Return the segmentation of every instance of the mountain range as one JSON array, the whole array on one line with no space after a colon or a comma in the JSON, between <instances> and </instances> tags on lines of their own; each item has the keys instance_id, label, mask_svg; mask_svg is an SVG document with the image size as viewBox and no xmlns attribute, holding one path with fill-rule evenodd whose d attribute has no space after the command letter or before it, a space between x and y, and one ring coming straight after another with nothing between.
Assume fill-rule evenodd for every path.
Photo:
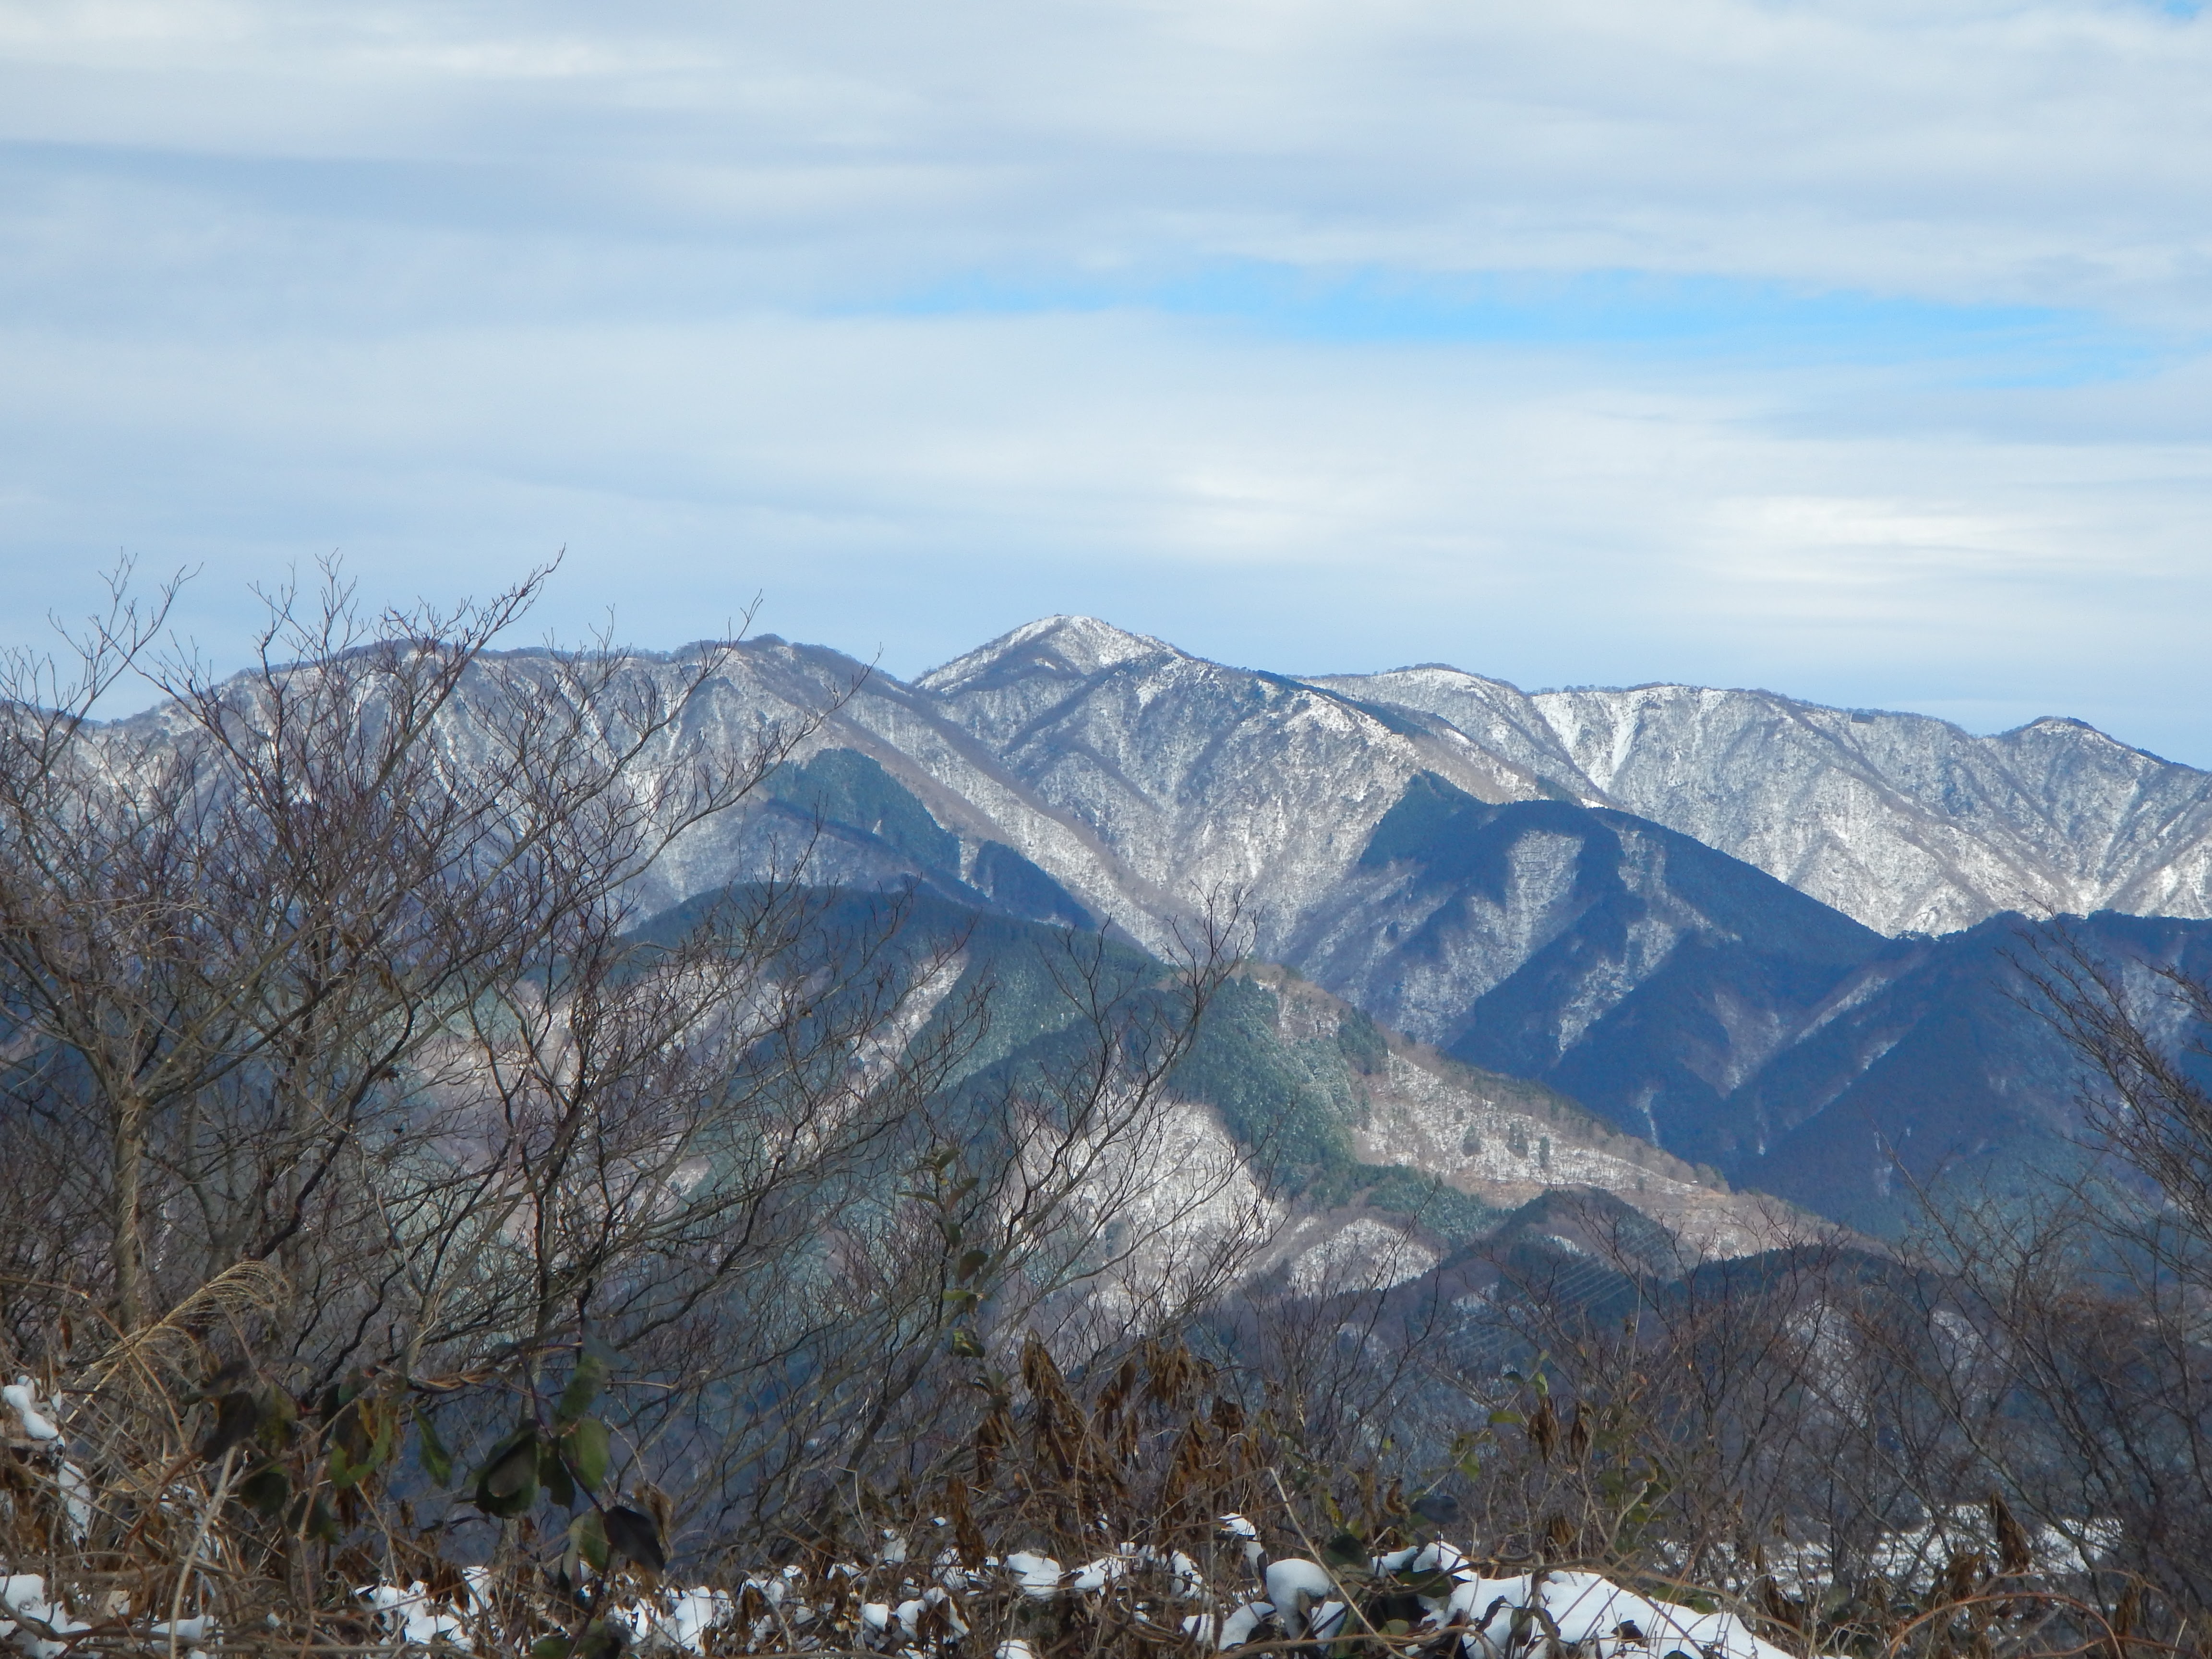
<instances>
[{"instance_id":1,"label":"mountain range","mask_svg":"<svg viewBox=\"0 0 2212 1659\"><path fill-rule=\"evenodd\" d=\"M1187 907L1193 881L1244 880L1284 908L1305 908L1310 882L1338 875L1415 771L1431 771L1489 803L1543 799L1630 811L1744 860L1881 933L1955 931L2002 911L2212 916L2212 775L2157 758L2072 720L2049 717L1996 737L1977 737L1930 716L1826 708L1766 692L1663 686L1525 693L1498 681L1442 666L1304 678L1216 665L1087 617L1053 617L1021 628L906 684L822 647L787 647L770 637L743 647L731 688L752 710L797 707L860 681L830 729L925 789L948 789L993 829L1118 915ZM1216 812L1249 809L1237 837L1207 833ZM1332 792L1318 819L1310 812L1316 787Z\"/></svg>"},{"instance_id":2,"label":"mountain range","mask_svg":"<svg viewBox=\"0 0 2212 1659\"><path fill-rule=\"evenodd\" d=\"M658 763L678 765L696 748L735 752L778 726L809 735L749 805L683 836L640 897L649 908L776 871L860 888L908 884L975 910L1053 926L1100 926L1158 953L1206 914L1237 910L1254 951L1443 1060L1543 1085L1687 1164L1873 1232L1901 1224L1917 1185L1948 1171L2017 1183L2063 1151L2079 1072L2063 1045L2020 996L2015 959L2057 916L2092 953L2212 972L2212 778L2060 719L1985 738L1923 715L1826 708L1766 692L1669 686L1534 692L1446 666L1304 678L1218 665L1091 618L1054 617L1019 629L908 683L830 649L762 636L729 649ZM488 657L447 719L465 724L480 699L532 695L542 653ZM708 647L628 656L622 673L674 684ZM1449 1158L1400 1158L1370 1128L1358 1156L1463 1178Z\"/></svg>"}]
</instances>

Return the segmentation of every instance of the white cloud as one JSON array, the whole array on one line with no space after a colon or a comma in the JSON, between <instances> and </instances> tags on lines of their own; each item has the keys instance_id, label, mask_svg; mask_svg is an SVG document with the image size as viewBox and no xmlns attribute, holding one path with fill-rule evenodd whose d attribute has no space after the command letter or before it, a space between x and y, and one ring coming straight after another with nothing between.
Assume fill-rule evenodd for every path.
<instances>
[{"instance_id":1,"label":"white cloud","mask_svg":"<svg viewBox=\"0 0 2212 1659\"><path fill-rule=\"evenodd\" d=\"M2189 632L2212 599L2212 489L2145 449L1899 434L1893 438L1781 436L1762 428L1756 399L1727 381L1623 387L1612 363L1476 346L1376 353L1218 337L1196 325L1128 317L805 320L772 315L707 326L466 331L392 341L106 348L0 340L20 373L0 392L0 445L49 487L10 514L25 546L65 548L97 500L115 543L210 562L204 604L281 562L342 544L389 582L446 591L571 545L557 619L572 629L612 598L634 637L688 638L765 587L769 628L846 646L908 672L1036 611L1085 608L1242 661L1312 671L1441 657L1531 682L1680 678L1768 684L1859 703L1978 695L2111 719L2118 679L2194 720L2208 686ZM2188 745L2136 717L2120 734L2173 750Z\"/></svg>"},{"instance_id":2,"label":"white cloud","mask_svg":"<svg viewBox=\"0 0 2212 1659\"><path fill-rule=\"evenodd\" d=\"M1743 0L1569 0L1524 8L1310 0L907 4L867 0L828 7L245 4L79 5L35 0L0 8L6 131L18 137L264 156L492 161L542 168L548 189L609 178L696 233L828 240L914 272L1011 252L1052 264L1227 255L1450 270L1618 266L1875 289L1974 302L2086 303L2202 317L2212 30L2141 3L1771 4Z\"/></svg>"},{"instance_id":3,"label":"white cloud","mask_svg":"<svg viewBox=\"0 0 2212 1659\"><path fill-rule=\"evenodd\" d=\"M2212 320L2212 27L2141 4L1571 0L1518 9L1421 0L1008 0L781 6L0 1L0 550L25 615L89 598L86 568L125 545L155 564L207 562L193 624L221 641L244 580L337 545L393 590L482 586L567 542L563 624L616 598L635 637L672 641L766 588L769 625L919 667L1037 611L1091 608L1204 650L1280 668L1352 668L1437 656L1534 683L1669 678L1770 684L1840 701L2092 717L2132 738L2212 763L2212 723L2190 625L2212 599L2212 437L2199 334ZM1547 346L1334 332L1326 305L1285 329L1225 298L1159 315L1161 289L1245 261L1321 289L1350 270L1453 304L1456 278L1610 272L1707 284L1547 321ZM1763 305L1780 319L1730 335L1728 313ZM1670 305L1713 313L1670 342ZM973 289L965 313L910 314Z\"/></svg>"}]
</instances>

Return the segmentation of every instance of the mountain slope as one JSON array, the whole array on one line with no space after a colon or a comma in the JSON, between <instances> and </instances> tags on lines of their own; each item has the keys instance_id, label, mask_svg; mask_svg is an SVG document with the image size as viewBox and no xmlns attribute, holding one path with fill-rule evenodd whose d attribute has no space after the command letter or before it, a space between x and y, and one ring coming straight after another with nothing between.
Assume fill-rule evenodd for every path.
<instances>
[{"instance_id":1,"label":"mountain slope","mask_svg":"<svg viewBox=\"0 0 2212 1659\"><path fill-rule=\"evenodd\" d=\"M1248 1272L1284 1274L1299 1287L1402 1279L1492 1231L1510 1211L1548 1191L1607 1194L1698 1255L1738 1256L1829 1231L1817 1218L1773 1200L1740 1193L1540 1085L1472 1067L1393 1032L1291 971L1250 963L1218 987L1189 1051L1127 1144L1153 1165L1133 1184L1109 1157L1098 1159L1106 1184L1160 1223L1161 1236L1138 1243L1162 1259L1202 1254L1210 1227L1251 1228L1261 1247ZM1076 942L1062 928L1019 921L937 894L838 889L814 892L825 952L865 939L872 967L915 994L915 1017L898 1028L919 1054L957 1039L963 1055L947 1072L938 1109L951 1114L1012 1097L1049 1103L1067 1078L1082 1076L1096 1035L1078 988L1086 977L1133 1011L1160 994L1164 968L1127 944ZM647 939L676 937L719 895L702 895L641 925ZM988 1020L973 1019L976 999L988 1006Z\"/></svg>"},{"instance_id":2,"label":"mountain slope","mask_svg":"<svg viewBox=\"0 0 2212 1659\"><path fill-rule=\"evenodd\" d=\"M1139 883L1128 890L1189 914L1220 893L1238 892L1258 929L1257 953L1274 958L1358 857L1374 828L1416 776L1427 772L1481 801L1532 799L1545 793L1540 781L1430 715L1376 708L1329 689L1210 663L1084 618L1054 618L1018 631L918 680L915 688L973 735L1045 810L1088 826ZM1173 909L1115 917L1138 934L1157 936Z\"/></svg>"},{"instance_id":3,"label":"mountain slope","mask_svg":"<svg viewBox=\"0 0 2212 1659\"><path fill-rule=\"evenodd\" d=\"M2008 1172L2062 1152L2076 1077L2071 1060L2006 991L2016 915L1960 940L1888 942L1817 900L1825 893L1884 926L1980 921L2002 906L2051 908L2110 890L2202 908L2206 778L2058 720L1984 739L1928 718L1826 710L1766 694L1668 689L1536 694L1444 669L1302 683L1221 668L1080 619L1050 619L924 679L963 726L993 740L1022 781L1158 877L1229 867L1262 904L1264 947L1378 1018L1490 1070L1539 1079L1680 1155L1870 1227L1898 1224L1909 1182L1966 1168ZM2136 948L2100 916L2088 929L2098 948ZM1413 765L1438 751L1453 757L1459 779ZM1300 696L1320 689L1347 699L1332 709Z\"/></svg>"},{"instance_id":4,"label":"mountain slope","mask_svg":"<svg viewBox=\"0 0 2212 1659\"><path fill-rule=\"evenodd\" d=\"M1585 1103L1686 1158L1719 1163L1732 1155L1735 1139L1716 1117L1717 1082L1754 1065L1769 1035L1881 946L1880 937L1746 865L1631 815L1550 801L1488 806L1425 775L1378 824L1352 879L1340 884L1291 957L1319 981L1384 1020L1472 1062L1565 1089L1591 1057L1626 1043L1644 1054L1636 1023L1663 1011L1667 1074L1644 1065L1633 1091Z\"/></svg>"},{"instance_id":5,"label":"mountain slope","mask_svg":"<svg viewBox=\"0 0 2212 1659\"><path fill-rule=\"evenodd\" d=\"M1294 1203L1291 1220L1272 1255L1308 1288L1329 1274L1358 1279L1382 1253L1407 1274L1473 1238L1490 1237L1502 1217L1548 1193L1600 1193L1657 1224L1694 1257L1750 1255L1822 1231L1813 1214L1729 1185L1543 1086L1468 1065L1376 1024L1294 973L1260 964L1230 984L1191 1062L1174 1082L1178 1092L1213 1109L1246 1153L1272 1170Z\"/></svg>"},{"instance_id":6,"label":"mountain slope","mask_svg":"<svg viewBox=\"0 0 2212 1659\"><path fill-rule=\"evenodd\" d=\"M2212 916L2212 775L2131 749L2077 721L2050 719L1984 738L1928 716L1827 708L1769 693L1667 685L1525 694L1504 684L1433 666L1320 681L1350 695L1435 714L1584 799L1619 805L1732 854L1883 932L1957 930L2001 910L2083 913L2103 907L2148 914Z\"/></svg>"},{"instance_id":7,"label":"mountain slope","mask_svg":"<svg viewBox=\"0 0 2212 1659\"><path fill-rule=\"evenodd\" d=\"M1820 1210L1871 1231L1887 1231L1911 1213L1911 1184L1957 1180L1998 1194L2032 1192L2081 1158L2077 1103L2084 1067L2048 1020L2027 977L2040 951L2072 945L2155 998L2150 969L2166 966L2200 978L2212 975L2212 921L2130 916L2107 911L2047 925L2007 915L1942 939L1897 941L1837 985L1802 1031L1738 1088L1732 1100L1737 1116L1757 1127L1758 1139L1732 1167L1735 1178L1783 1195L1818 1195ZM2163 1019L2177 1053L2212 1034Z\"/></svg>"},{"instance_id":8,"label":"mountain slope","mask_svg":"<svg viewBox=\"0 0 2212 1659\"><path fill-rule=\"evenodd\" d=\"M1966 1156L2026 1157L2063 1125L2063 1063L1991 989L2004 970L1991 912L2117 902L2206 914L2212 780L2055 720L1984 739L1928 718L1824 709L1766 693L1672 688L1534 693L1445 667L1309 681L1216 665L1090 618L1051 617L1016 630L906 685L830 650L762 637L723 653L681 723L641 763L641 786L744 757L779 730L800 739L744 806L683 835L637 892L641 912L770 874L860 888L908 887L1008 920L1097 927L1158 952L1209 908L1240 908L1255 949L1374 1017L1485 1071L1536 1079L1674 1153L1840 1216L1896 1219L1893 1152L1914 1172ZM553 659L527 650L483 659L444 715L443 739L463 764L514 701L562 695ZM699 648L622 659L612 701L675 699L703 659ZM2113 948L2194 949L2193 921L2160 922L2139 938L2097 916L2089 933ZM1956 923L1995 928L1931 941L1874 930Z\"/></svg>"}]
</instances>

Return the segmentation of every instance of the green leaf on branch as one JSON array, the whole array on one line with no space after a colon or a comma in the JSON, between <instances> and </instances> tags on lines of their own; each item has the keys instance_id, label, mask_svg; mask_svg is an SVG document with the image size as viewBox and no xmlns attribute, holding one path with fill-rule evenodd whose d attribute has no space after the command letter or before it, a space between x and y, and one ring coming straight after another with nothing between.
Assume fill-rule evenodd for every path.
<instances>
[{"instance_id":1,"label":"green leaf on branch","mask_svg":"<svg viewBox=\"0 0 2212 1659\"><path fill-rule=\"evenodd\" d=\"M292 1440L298 1417L298 1406L290 1395L281 1389L271 1387L264 1392L260 1421L256 1431L256 1438L265 1449L272 1453L281 1451Z\"/></svg>"},{"instance_id":2,"label":"green leaf on branch","mask_svg":"<svg viewBox=\"0 0 2212 1659\"><path fill-rule=\"evenodd\" d=\"M310 1496L305 1495L295 1499L287 1516L287 1528L307 1538L331 1544L338 1542L340 1532L337 1516L325 1495L319 1492Z\"/></svg>"},{"instance_id":3,"label":"green leaf on branch","mask_svg":"<svg viewBox=\"0 0 2212 1659\"><path fill-rule=\"evenodd\" d=\"M603 1421L594 1418L583 1418L572 1424L563 1437L564 1458L577 1483L588 1492L596 1492L605 1478L611 1459L610 1433Z\"/></svg>"},{"instance_id":4,"label":"green leaf on branch","mask_svg":"<svg viewBox=\"0 0 2212 1659\"><path fill-rule=\"evenodd\" d=\"M575 1485L558 1441L540 1441L538 1447L538 1480L555 1504L573 1509L576 1500Z\"/></svg>"},{"instance_id":5,"label":"green leaf on branch","mask_svg":"<svg viewBox=\"0 0 2212 1659\"><path fill-rule=\"evenodd\" d=\"M1438 1599L1448 1598L1457 1587L1459 1582L1450 1572L1439 1571L1411 1571L1401 1570L1394 1575L1396 1583L1407 1591L1415 1595Z\"/></svg>"},{"instance_id":6,"label":"green leaf on branch","mask_svg":"<svg viewBox=\"0 0 2212 1659\"><path fill-rule=\"evenodd\" d=\"M607 1570L610 1559L610 1544L602 1518L597 1509L588 1510L572 1523L569 1529L572 1552L584 1563L603 1574Z\"/></svg>"},{"instance_id":7,"label":"green leaf on branch","mask_svg":"<svg viewBox=\"0 0 2212 1659\"><path fill-rule=\"evenodd\" d=\"M536 1483L537 1437L535 1425L525 1425L504 1443L484 1473L482 1484L493 1497L502 1498L513 1496Z\"/></svg>"},{"instance_id":8,"label":"green leaf on branch","mask_svg":"<svg viewBox=\"0 0 2212 1659\"><path fill-rule=\"evenodd\" d=\"M341 1490L356 1485L387 1464L396 1446L400 1427L398 1402L390 1398L362 1393L341 1407L333 1418L327 1435L330 1475Z\"/></svg>"},{"instance_id":9,"label":"green leaf on branch","mask_svg":"<svg viewBox=\"0 0 2212 1659\"><path fill-rule=\"evenodd\" d=\"M217 1403L217 1420L198 1451L203 1460L210 1462L220 1461L227 1451L251 1438L259 1426L264 1407L253 1393L240 1390L223 1395Z\"/></svg>"},{"instance_id":10,"label":"green leaf on branch","mask_svg":"<svg viewBox=\"0 0 2212 1659\"><path fill-rule=\"evenodd\" d=\"M598 1354L587 1349L580 1353L568 1382L556 1404L554 1413L556 1423L564 1426L585 1416L605 1387L609 1376L608 1366Z\"/></svg>"},{"instance_id":11,"label":"green leaf on branch","mask_svg":"<svg viewBox=\"0 0 2212 1659\"><path fill-rule=\"evenodd\" d=\"M440 1486L451 1485L454 1460L438 1434L432 1419L427 1412L418 1408L414 1414L418 1437L418 1460L424 1472Z\"/></svg>"},{"instance_id":12,"label":"green leaf on branch","mask_svg":"<svg viewBox=\"0 0 2212 1659\"><path fill-rule=\"evenodd\" d=\"M650 1517L628 1506L615 1506L605 1511L604 1526L610 1547L638 1565L657 1571L665 1570L666 1564L664 1548L657 1527Z\"/></svg>"},{"instance_id":13,"label":"green leaf on branch","mask_svg":"<svg viewBox=\"0 0 2212 1659\"><path fill-rule=\"evenodd\" d=\"M370 1471L366 1464L353 1462L342 1443L333 1442L329 1449L325 1463L326 1472L334 1489L343 1492L358 1484Z\"/></svg>"}]
</instances>

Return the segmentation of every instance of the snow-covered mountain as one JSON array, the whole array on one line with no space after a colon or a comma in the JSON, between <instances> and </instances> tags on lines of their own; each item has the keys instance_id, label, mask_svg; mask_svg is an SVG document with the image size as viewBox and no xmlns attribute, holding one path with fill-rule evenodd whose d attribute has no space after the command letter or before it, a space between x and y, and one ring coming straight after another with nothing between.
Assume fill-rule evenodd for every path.
<instances>
[{"instance_id":1,"label":"snow-covered mountain","mask_svg":"<svg viewBox=\"0 0 2212 1659\"><path fill-rule=\"evenodd\" d=\"M1364 699L1440 714L1496 752L1589 799L1619 805L1748 861L1881 932L1943 932L1969 926L1997 911L2212 915L2212 775L2130 748L2076 720L2047 717L1997 736L1978 737L1927 715L1833 709L1765 692L1665 685L1533 693L1445 667L1425 667L1318 681Z\"/></svg>"},{"instance_id":2,"label":"snow-covered mountain","mask_svg":"<svg viewBox=\"0 0 2212 1659\"><path fill-rule=\"evenodd\" d=\"M1954 931L2002 911L2212 916L2212 775L2130 748L2078 721L2049 717L1996 737L1978 737L1930 716L1829 708L1767 692L1665 685L1531 693L1449 666L1302 678L1217 665L1087 617L1053 617L1027 625L921 678L913 688L984 744L1033 791L1097 828L1118 853L1152 873L1247 880L1295 908L1332 878L1413 769L1438 774L1481 800L1562 799L1624 809L1740 858L1881 933ZM1238 820L1224 846L1223 812Z\"/></svg>"},{"instance_id":3,"label":"snow-covered mountain","mask_svg":"<svg viewBox=\"0 0 2212 1659\"><path fill-rule=\"evenodd\" d=\"M1028 624L906 684L828 649L761 639L736 652L684 736L726 744L747 742L761 721L793 719L848 693L808 747L865 754L914 793L973 859L993 842L1042 869L1096 915L1156 943L1169 921L1233 888L1261 924L1262 953L1287 956L1357 872L1373 830L1422 774L1491 805L1544 799L1625 811L1730 854L1881 933L1955 931L2002 911L2212 916L2212 775L2130 748L2079 722L2051 718L1986 738L1926 716L1826 708L1767 692L1664 686L1531 693L1451 667L1303 678L1214 664L1089 617L1056 617ZM672 892L713 884L734 852L709 835L666 872ZM688 653L635 659L635 673L673 681ZM486 679L531 678L534 653L489 664Z\"/></svg>"},{"instance_id":4,"label":"snow-covered mountain","mask_svg":"<svg viewBox=\"0 0 2212 1659\"><path fill-rule=\"evenodd\" d=\"M1211 906L1241 904L1257 957L1285 964L1409 1037L1491 1071L1539 1079L1669 1151L1836 1214L1870 1215L1914 1112L1910 1091L1861 1089L1889 1051L1991 1042L1990 1006L1967 992L2001 968L2009 913L2116 910L2168 916L2140 943L2168 958L2207 949L2212 915L2212 775L2159 760L2075 722L2050 719L1990 738L1922 716L1827 709L1768 693L1664 687L1534 693L1449 667L1305 679L1222 665L1086 617L1031 623L908 684L830 650L762 637L731 652L652 764L744 751L771 726L811 724L811 734L749 806L684 836L638 898L651 909L773 869L860 886L912 882L958 903L1041 921L1107 923L1157 951ZM2000 1134L1962 1109L1917 1143L1931 1160L2022 1135L2065 1109L2063 1065L2046 1055ZM488 658L448 715L457 752L501 699L545 695L543 653ZM669 696L700 658L686 651L629 657L622 696ZM1980 924L1996 944L1927 953L1911 933ZM1961 1098L2002 1102L2010 1084L1987 1068Z\"/></svg>"},{"instance_id":5,"label":"snow-covered mountain","mask_svg":"<svg viewBox=\"0 0 2212 1659\"><path fill-rule=\"evenodd\" d=\"M1262 955L1283 959L1320 912L1333 905L1379 823L1419 775L1436 775L1480 801L1540 799L1542 781L1430 714L1374 706L1333 688L1216 665L1086 618L1057 617L1028 626L918 679L914 689L977 739L1042 808L1088 825L1154 900L1188 908L1232 890L1244 896Z\"/></svg>"}]
</instances>

